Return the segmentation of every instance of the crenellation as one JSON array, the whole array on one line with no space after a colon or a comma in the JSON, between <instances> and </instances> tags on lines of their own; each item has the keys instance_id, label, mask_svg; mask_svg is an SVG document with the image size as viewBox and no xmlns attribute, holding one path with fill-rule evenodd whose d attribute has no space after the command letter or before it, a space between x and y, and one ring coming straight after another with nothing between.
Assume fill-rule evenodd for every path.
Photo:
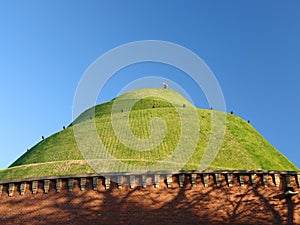
<instances>
[{"instance_id":1,"label":"crenellation","mask_svg":"<svg viewBox=\"0 0 300 225\"><path fill-rule=\"evenodd\" d=\"M217 173L216 172L215 177L217 187L220 187L221 185L221 174Z\"/></svg>"},{"instance_id":2,"label":"crenellation","mask_svg":"<svg viewBox=\"0 0 300 225\"><path fill-rule=\"evenodd\" d=\"M280 174L274 174L274 178L275 186L278 187L279 187L281 182L280 183L281 178L280 180Z\"/></svg>"},{"instance_id":3,"label":"crenellation","mask_svg":"<svg viewBox=\"0 0 300 225\"><path fill-rule=\"evenodd\" d=\"M203 174L203 179L204 187L208 187L209 178L209 174Z\"/></svg>"},{"instance_id":4,"label":"crenellation","mask_svg":"<svg viewBox=\"0 0 300 225\"><path fill-rule=\"evenodd\" d=\"M61 179L56 179L56 190L58 194L61 190L62 182L62 180Z\"/></svg>"},{"instance_id":5,"label":"crenellation","mask_svg":"<svg viewBox=\"0 0 300 225\"><path fill-rule=\"evenodd\" d=\"M160 175L159 174L155 174L154 177L154 184L155 188L158 188L159 186L160 179Z\"/></svg>"},{"instance_id":6,"label":"crenellation","mask_svg":"<svg viewBox=\"0 0 300 225\"><path fill-rule=\"evenodd\" d=\"M118 177L117 175L117 185L119 189L122 188L123 183L124 185L123 176L119 175Z\"/></svg>"},{"instance_id":7,"label":"crenellation","mask_svg":"<svg viewBox=\"0 0 300 225\"><path fill-rule=\"evenodd\" d=\"M228 172L227 177L228 186L231 187L233 183L233 174L229 173Z\"/></svg>"},{"instance_id":8,"label":"crenellation","mask_svg":"<svg viewBox=\"0 0 300 225\"><path fill-rule=\"evenodd\" d=\"M32 193L35 194L38 192L38 181L32 181Z\"/></svg>"},{"instance_id":9,"label":"crenellation","mask_svg":"<svg viewBox=\"0 0 300 225\"><path fill-rule=\"evenodd\" d=\"M197 180L197 174L193 173L192 173L191 178L192 186L193 188L196 184Z\"/></svg>"},{"instance_id":10,"label":"crenellation","mask_svg":"<svg viewBox=\"0 0 300 225\"><path fill-rule=\"evenodd\" d=\"M256 187L256 174L254 173L250 175L250 179L253 187Z\"/></svg>"},{"instance_id":11,"label":"crenellation","mask_svg":"<svg viewBox=\"0 0 300 225\"><path fill-rule=\"evenodd\" d=\"M263 185L266 187L268 187L268 174L263 174Z\"/></svg>"},{"instance_id":12,"label":"crenellation","mask_svg":"<svg viewBox=\"0 0 300 225\"><path fill-rule=\"evenodd\" d=\"M92 180L93 190L97 190L98 182L98 177L93 177Z\"/></svg>"},{"instance_id":13,"label":"crenellation","mask_svg":"<svg viewBox=\"0 0 300 225\"><path fill-rule=\"evenodd\" d=\"M105 177L104 180L104 184L106 189L109 189L110 187L111 180L110 177Z\"/></svg>"},{"instance_id":14,"label":"crenellation","mask_svg":"<svg viewBox=\"0 0 300 225\"><path fill-rule=\"evenodd\" d=\"M136 179L135 175L130 175L129 178L130 184L130 188L135 188L136 186Z\"/></svg>"},{"instance_id":15,"label":"crenellation","mask_svg":"<svg viewBox=\"0 0 300 225\"><path fill-rule=\"evenodd\" d=\"M9 197L12 197L13 196L15 187L14 183L9 183L8 194L9 192Z\"/></svg>"},{"instance_id":16,"label":"crenellation","mask_svg":"<svg viewBox=\"0 0 300 225\"><path fill-rule=\"evenodd\" d=\"M180 174L178 175L179 179L179 186L182 187L184 186L184 174Z\"/></svg>"},{"instance_id":17,"label":"crenellation","mask_svg":"<svg viewBox=\"0 0 300 225\"><path fill-rule=\"evenodd\" d=\"M86 182L86 178L80 178L80 190L83 190L81 191L85 190Z\"/></svg>"},{"instance_id":18,"label":"crenellation","mask_svg":"<svg viewBox=\"0 0 300 225\"><path fill-rule=\"evenodd\" d=\"M44 180L44 192L46 195L49 191L50 187L50 180L46 179L48 180Z\"/></svg>"},{"instance_id":19,"label":"crenellation","mask_svg":"<svg viewBox=\"0 0 300 225\"><path fill-rule=\"evenodd\" d=\"M245 181L245 177L244 174L239 174L239 178L240 186L244 186Z\"/></svg>"},{"instance_id":20,"label":"crenellation","mask_svg":"<svg viewBox=\"0 0 300 225\"><path fill-rule=\"evenodd\" d=\"M172 175L167 175L167 187L170 188L172 187L172 184L173 180Z\"/></svg>"},{"instance_id":21,"label":"crenellation","mask_svg":"<svg viewBox=\"0 0 300 225\"><path fill-rule=\"evenodd\" d=\"M20 194L23 195L25 194L26 188L26 182L22 182L20 185Z\"/></svg>"},{"instance_id":22,"label":"crenellation","mask_svg":"<svg viewBox=\"0 0 300 225\"><path fill-rule=\"evenodd\" d=\"M147 184L148 177L146 175L142 175L142 187L145 188L146 188Z\"/></svg>"},{"instance_id":23,"label":"crenellation","mask_svg":"<svg viewBox=\"0 0 300 225\"><path fill-rule=\"evenodd\" d=\"M212 181L217 187L221 187L223 181L230 187L233 185L233 175L237 178L238 182L235 182L235 185L243 186L250 181L252 185L255 188L259 178L260 182L264 187L273 186L280 187L282 182L287 187L291 187L291 176L296 178L292 180L296 185L296 187L299 187L300 179L300 174L280 173L264 171L258 171L258 174L250 171L238 171L240 172L228 171L227 173L220 171L210 172L208 173L203 171L202 173L197 173L193 172L189 173L176 173L176 175L168 173L152 174L136 174L124 173L124 175L114 175L111 181L111 176L99 177L95 176L91 176L92 180L92 189L97 190L99 178L103 180L103 184L106 189L110 189L111 185L111 182L116 183L117 187L121 189L123 185L129 185L131 189L140 186L144 188L148 185L153 184L157 189L159 186L163 178L167 187L171 188L175 181L179 184L179 187L184 187L185 184L189 183L194 188L197 184L197 178L199 175L205 188L208 187ZM67 179L67 187L69 191L73 191L74 185L79 186L80 190L85 190L87 181L87 176L77 177L52 178L40 180L28 180L15 182L20 185L20 195L25 195L27 184L31 182L31 188L32 194L36 194L38 191L40 181L43 185L43 190L46 195L50 190L51 180L55 181L56 192L61 192L62 180ZM13 193L16 187L14 182L7 182L9 196L13 196ZM0 196L1 196L5 184L1 183L0 186ZM222 176L224 176L225 180L222 181ZM247 176L245 177L245 172L247 172ZM212 176L212 180L210 180L210 176ZM79 182L74 182L75 180Z\"/></svg>"},{"instance_id":24,"label":"crenellation","mask_svg":"<svg viewBox=\"0 0 300 225\"><path fill-rule=\"evenodd\" d=\"M71 193L72 192L74 185L74 180L75 179L72 178L68 179L68 189Z\"/></svg>"}]
</instances>

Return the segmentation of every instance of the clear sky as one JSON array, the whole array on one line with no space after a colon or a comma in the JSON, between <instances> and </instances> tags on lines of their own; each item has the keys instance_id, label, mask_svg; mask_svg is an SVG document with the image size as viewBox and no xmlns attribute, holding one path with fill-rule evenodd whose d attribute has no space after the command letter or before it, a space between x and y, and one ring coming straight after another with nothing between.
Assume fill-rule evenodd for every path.
<instances>
[{"instance_id":1,"label":"clear sky","mask_svg":"<svg viewBox=\"0 0 300 225\"><path fill-rule=\"evenodd\" d=\"M0 118L0 169L7 167L28 149L40 141L42 135L46 137L60 130L72 121L72 106L76 88L87 67L101 55L113 48L125 43L142 40L160 40L174 42L191 50L201 57L215 74L223 91L228 111L232 111L252 124L264 137L300 168L299 132L300 122L300 0L282 1L268 0L236 1L154 1L30 1L1 0L0 5ZM179 72L161 65L154 66L148 63L127 68L112 78L104 90L103 96L99 96L99 103L115 97L127 83L142 76L173 74L177 82L184 82ZM208 107L201 93L194 91L191 83L191 87L185 87L198 107Z\"/></svg>"}]
</instances>

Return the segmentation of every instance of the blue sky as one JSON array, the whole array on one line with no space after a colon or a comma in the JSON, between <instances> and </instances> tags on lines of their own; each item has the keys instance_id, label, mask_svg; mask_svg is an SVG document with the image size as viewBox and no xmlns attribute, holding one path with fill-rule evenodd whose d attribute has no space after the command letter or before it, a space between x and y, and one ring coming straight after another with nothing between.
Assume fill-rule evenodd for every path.
<instances>
[{"instance_id":1,"label":"blue sky","mask_svg":"<svg viewBox=\"0 0 300 225\"><path fill-rule=\"evenodd\" d=\"M0 114L0 169L8 166L28 149L40 141L42 135L47 136L59 131L72 121L72 106L76 88L87 67L101 55L113 48L125 43L142 40L162 40L176 43L190 49L202 58L215 74L223 91L227 108L251 123L265 138L300 168L299 144L300 134L299 130L300 124L299 114L300 108L300 1L229 1L72 1L10 1L2 0L0 4ZM208 108L202 93L193 89L193 85L182 78L180 72L162 65L145 64L126 68L110 80L99 98L99 102L111 99L130 81L146 75L173 75L178 81L183 83L198 107Z\"/></svg>"}]
</instances>

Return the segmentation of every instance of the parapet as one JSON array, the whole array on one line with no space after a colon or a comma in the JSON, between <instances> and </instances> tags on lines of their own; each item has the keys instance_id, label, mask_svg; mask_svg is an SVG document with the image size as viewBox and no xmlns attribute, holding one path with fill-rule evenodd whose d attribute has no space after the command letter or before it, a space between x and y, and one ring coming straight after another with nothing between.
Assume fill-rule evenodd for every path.
<instances>
[{"instance_id":1,"label":"parapet","mask_svg":"<svg viewBox=\"0 0 300 225\"><path fill-rule=\"evenodd\" d=\"M300 172L294 171L280 171L258 170L240 170L200 171L195 170L191 171L161 171L142 173L116 173L94 174L88 174L44 177L21 179L16 179L0 181L0 197L5 191L10 197L17 193L23 195L28 192L35 194L41 191L46 194L53 188L58 193L62 190L63 183L66 183L67 189L68 191L72 192L75 184L83 191L86 189L87 180L90 180L92 189L97 190L98 186L102 186L106 189L109 189L113 186L120 188L124 186L128 186L132 188L140 187L145 188L152 185L157 189L163 183L169 188L176 186L183 187L187 185L195 186L196 185L202 185L205 187L213 186L217 188L224 186L239 186L250 185L254 187L260 186L269 187L282 187L286 188L291 186L291 180L299 189L300 185Z\"/></svg>"}]
</instances>

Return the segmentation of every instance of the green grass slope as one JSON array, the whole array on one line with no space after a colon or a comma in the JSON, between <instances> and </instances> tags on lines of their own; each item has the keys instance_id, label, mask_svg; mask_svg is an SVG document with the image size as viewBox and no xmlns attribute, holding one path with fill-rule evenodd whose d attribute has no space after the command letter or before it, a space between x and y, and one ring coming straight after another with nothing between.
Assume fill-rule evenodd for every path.
<instances>
[{"instance_id":1,"label":"green grass slope","mask_svg":"<svg viewBox=\"0 0 300 225\"><path fill-rule=\"evenodd\" d=\"M107 103L101 104L84 112L67 128L45 139L37 144L25 153L8 168L0 171L0 180L36 177L54 175L63 175L74 174L93 173L94 171L84 159L75 139L73 130L78 126L83 126L94 121L90 119L95 111L95 121L98 134L103 144L109 153L115 158L123 163L135 166L145 166L154 164L163 160L171 154L172 154L177 145L181 135L181 119L175 107L193 107L190 103L175 91L163 89L139 89L125 94ZM237 116L224 113L226 117L226 129L224 139L218 154L212 163L207 169L216 170L257 170L261 169L272 170L281 170L296 171L299 169L277 150L248 123ZM158 117L164 120L166 127L166 134L161 142L150 151L137 151L132 149L121 142L115 134L111 120L111 116L113 104L117 99L122 106L133 104L129 115L130 128L133 134L138 138L142 140L151 137L151 131L148 126L151 120ZM189 170L194 170L199 168L199 164L203 156L211 134L211 118L212 110L196 109L199 117L200 129L199 139L195 150L190 158L182 169ZM123 111L112 111L118 118L124 115ZM186 119L191 127L195 121ZM159 132L162 128L157 126L153 132ZM89 145L88 138L84 144ZM172 99L171 102L164 99ZM154 97L148 95L153 93Z\"/></svg>"}]
</instances>

